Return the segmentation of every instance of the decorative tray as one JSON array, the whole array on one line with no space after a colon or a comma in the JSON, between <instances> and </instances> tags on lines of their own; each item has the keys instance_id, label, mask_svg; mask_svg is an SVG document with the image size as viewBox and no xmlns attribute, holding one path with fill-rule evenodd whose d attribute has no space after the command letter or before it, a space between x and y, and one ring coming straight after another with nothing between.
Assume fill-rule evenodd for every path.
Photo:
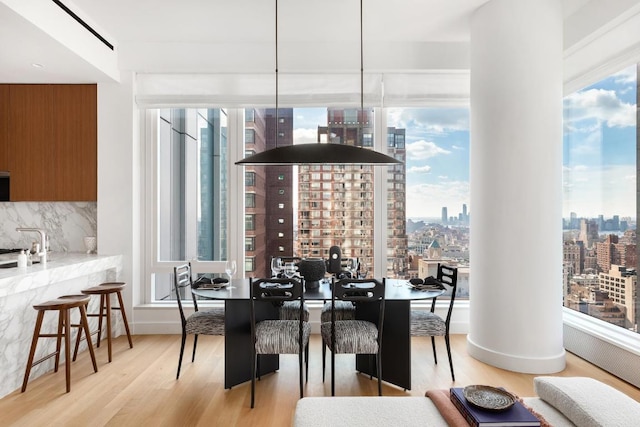
<instances>
[{"instance_id":1,"label":"decorative tray","mask_svg":"<svg viewBox=\"0 0 640 427\"><path fill-rule=\"evenodd\" d=\"M472 405L481 409L493 411L502 411L508 409L514 404L516 400L515 396L503 389L484 385L471 385L463 388L463 394L466 400Z\"/></svg>"}]
</instances>

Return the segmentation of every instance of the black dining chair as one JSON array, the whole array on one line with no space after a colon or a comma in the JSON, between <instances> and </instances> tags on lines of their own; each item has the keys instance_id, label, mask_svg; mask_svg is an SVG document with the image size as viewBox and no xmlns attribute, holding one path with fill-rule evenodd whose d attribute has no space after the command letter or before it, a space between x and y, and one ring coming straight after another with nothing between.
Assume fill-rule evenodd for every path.
<instances>
[{"instance_id":1,"label":"black dining chair","mask_svg":"<svg viewBox=\"0 0 640 427\"><path fill-rule=\"evenodd\" d=\"M453 306L457 289L457 268L452 267L441 264L438 264L436 282L441 285L443 289L450 288L451 294L447 314L445 319L434 313L435 309L437 297L433 297L430 311L411 309L410 326L411 336L416 336L431 337L435 365L437 362L435 341L435 336L444 336L450 366L452 381L455 381L454 369L452 359L450 341L450 324Z\"/></svg>"},{"instance_id":2,"label":"black dining chair","mask_svg":"<svg viewBox=\"0 0 640 427\"><path fill-rule=\"evenodd\" d=\"M215 308L204 311L199 311L197 301L197 297L190 291L194 284L192 278L191 266L190 263L174 267L174 271L175 291L181 320L182 332L181 346L177 371L176 379L179 379L181 367L187 334L194 334L192 361L194 363L196 351L198 335L219 335L224 336L225 332L225 313L224 308ZM187 292L191 293L194 309L194 313L186 317L182 299Z\"/></svg>"},{"instance_id":3,"label":"black dining chair","mask_svg":"<svg viewBox=\"0 0 640 427\"><path fill-rule=\"evenodd\" d=\"M252 351L253 357L251 391L251 408L254 408L255 392L255 383L257 371L258 355L263 354L298 354L299 362L299 384L300 398L303 398L303 351L306 364L306 377L308 381L308 358L309 340L311 329L309 322L304 319L304 289L303 280L294 278L286 279L275 278L265 279L258 279L250 278L251 324ZM256 305L268 303L280 307L284 302L298 301L298 312L296 320L276 318L272 319L257 319L256 312Z\"/></svg>"},{"instance_id":4,"label":"black dining chair","mask_svg":"<svg viewBox=\"0 0 640 427\"><path fill-rule=\"evenodd\" d=\"M381 282L375 279L353 279L349 278L336 281L334 277L332 281L332 300L331 321L321 323L321 331L323 346L327 346L331 352L331 395L335 396L335 354L370 354L370 362L375 357L379 396L382 395L381 379L382 373L381 348L384 319L385 295L386 278ZM378 323L357 319L339 320L334 304L339 301L360 304L378 304L379 308ZM325 370L325 360L323 356L323 381Z\"/></svg>"},{"instance_id":5,"label":"black dining chair","mask_svg":"<svg viewBox=\"0 0 640 427\"><path fill-rule=\"evenodd\" d=\"M280 319L285 320L297 320L299 313L300 301L288 301L283 303L280 307ZM289 262L293 262L296 266L300 262L301 258L297 257L277 257L280 258L283 264ZM303 303L303 320L308 322L310 315L310 311L307 305ZM284 274L280 272L279 278L285 278Z\"/></svg>"}]
</instances>

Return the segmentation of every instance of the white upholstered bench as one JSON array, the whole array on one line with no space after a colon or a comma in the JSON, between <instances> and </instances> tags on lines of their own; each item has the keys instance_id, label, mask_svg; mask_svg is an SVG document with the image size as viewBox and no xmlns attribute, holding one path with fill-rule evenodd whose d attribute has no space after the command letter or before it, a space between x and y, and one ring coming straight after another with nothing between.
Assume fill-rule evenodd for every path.
<instances>
[{"instance_id":1,"label":"white upholstered bench","mask_svg":"<svg viewBox=\"0 0 640 427\"><path fill-rule=\"evenodd\" d=\"M544 417L547 422L553 426L606 427L635 427L640 425L640 404L623 393L594 379L581 377L538 377L533 380L537 397L523 398L525 404ZM401 426L405 427L420 426L446 427L447 423L431 400L426 397L306 397L298 401L293 420L293 427L322 427L345 426L354 427Z\"/></svg>"}]
</instances>

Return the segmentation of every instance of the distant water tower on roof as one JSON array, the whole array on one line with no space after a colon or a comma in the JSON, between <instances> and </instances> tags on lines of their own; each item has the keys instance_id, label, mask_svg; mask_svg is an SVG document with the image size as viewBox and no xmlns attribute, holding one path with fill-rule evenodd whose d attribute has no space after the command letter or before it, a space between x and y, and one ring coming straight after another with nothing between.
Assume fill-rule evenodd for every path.
<instances>
[{"instance_id":1,"label":"distant water tower on roof","mask_svg":"<svg viewBox=\"0 0 640 427\"><path fill-rule=\"evenodd\" d=\"M442 257L442 249L439 244L437 240L434 239L431 243L428 248L428 258L431 259L441 259Z\"/></svg>"}]
</instances>

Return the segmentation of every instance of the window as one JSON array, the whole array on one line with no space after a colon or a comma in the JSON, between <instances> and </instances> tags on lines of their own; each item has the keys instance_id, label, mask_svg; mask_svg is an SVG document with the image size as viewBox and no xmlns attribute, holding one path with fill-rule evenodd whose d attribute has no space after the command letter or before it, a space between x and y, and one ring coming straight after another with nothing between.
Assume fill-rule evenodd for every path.
<instances>
[{"instance_id":1,"label":"window","mask_svg":"<svg viewBox=\"0 0 640 427\"><path fill-rule=\"evenodd\" d=\"M256 194L254 193L246 193L245 196L245 207L250 208L255 208L256 206Z\"/></svg>"},{"instance_id":2,"label":"window","mask_svg":"<svg viewBox=\"0 0 640 427\"><path fill-rule=\"evenodd\" d=\"M249 144L253 144L255 140L255 130L253 129L245 129L245 143Z\"/></svg>"},{"instance_id":3,"label":"window","mask_svg":"<svg viewBox=\"0 0 640 427\"><path fill-rule=\"evenodd\" d=\"M255 271L255 263L256 265L255 257L254 257L249 256L245 257L245 272L250 272Z\"/></svg>"},{"instance_id":4,"label":"window","mask_svg":"<svg viewBox=\"0 0 640 427\"><path fill-rule=\"evenodd\" d=\"M249 109L245 109L245 122L254 122L255 120L255 113L254 109L248 108Z\"/></svg>"},{"instance_id":5,"label":"window","mask_svg":"<svg viewBox=\"0 0 640 427\"><path fill-rule=\"evenodd\" d=\"M458 266L458 297L468 298L469 256L469 157L469 108L394 108L387 110L387 154L401 160L405 164L388 167L387 180L387 218L388 222L387 243L387 277L425 277L436 274L437 263L444 261ZM454 219L441 215L443 209L458 213Z\"/></svg>"},{"instance_id":6,"label":"window","mask_svg":"<svg viewBox=\"0 0 640 427\"><path fill-rule=\"evenodd\" d=\"M176 109L149 110L149 115L158 125L157 141L149 141L151 151L156 153L158 171L153 184L157 197L154 220L149 221L157 226L153 233L157 240L153 243L157 248L157 252L149 251L153 256L150 273L153 277L152 300L173 299L171 289L173 280L170 274L158 273L155 269L156 262L181 261L196 258L200 261L217 261L227 259L227 199L228 195L227 178L227 117L224 109Z\"/></svg>"},{"instance_id":7,"label":"window","mask_svg":"<svg viewBox=\"0 0 640 427\"><path fill-rule=\"evenodd\" d=\"M245 251L255 251L255 237L245 237Z\"/></svg>"},{"instance_id":8,"label":"window","mask_svg":"<svg viewBox=\"0 0 640 427\"><path fill-rule=\"evenodd\" d=\"M563 288L564 306L576 310L614 325L637 332L640 313L636 311L637 273L637 209L636 205L637 153L637 66L634 65L565 97L564 101L563 206Z\"/></svg>"},{"instance_id":9,"label":"window","mask_svg":"<svg viewBox=\"0 0 640 427\"><path fill-rule=\"evenodd\" d=\"M255 179L256 175L255 172L252 172L249 171L245 172L245 184L247 187L251 187L255 186Z\"/></svg>"},{"instance_id":10,"label":"window","mask_svg":"<svg viewBox=\"0 0 640 427\"><path fill-rule=\"evenodd\" d=\"M246 214L245 217L245 229L251 231L255 230L255 215L251 214Z\"/></svg>"}]
</instances>

